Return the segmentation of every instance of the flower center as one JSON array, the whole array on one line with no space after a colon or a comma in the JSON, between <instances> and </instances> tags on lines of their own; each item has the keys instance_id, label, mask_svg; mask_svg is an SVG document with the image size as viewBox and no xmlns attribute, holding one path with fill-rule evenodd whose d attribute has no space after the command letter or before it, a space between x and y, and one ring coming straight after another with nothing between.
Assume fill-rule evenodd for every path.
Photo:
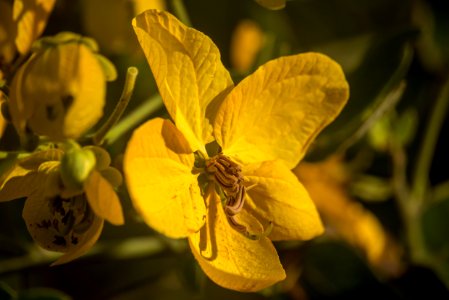
<instances>
[{"instance_id":1,"label":"flower center","mask_svg":"<svg viewBox=\"0 0 449 300\"><path fill-rule=\"evenodd\" d=\"M245 198L246 190L245 186L243 184L243 177L241 174L241 169L239 165L229 159L231 158L219 153L218 155L209 160L206 165L206 171L210 174L212 174L216 182L220 185L225 197L225 211L228 216L233 216L239 213L243 206Z\"/></svg>"},{"instance_id":2,"label":"flower center","mask_svg":"<svg viewBox=\"0 0 449 300\"><path fill-rule=\"evenodd\" d=\"M234 162L228 157L220 153L217 155L206 161L206 165L205 167L206 171L219 186L218 192L221 198L228 221L231 226L239 232L251 239L256 240L263 236L267 235L271 229L271 223L269 226L263 233L259 234L250 233L245 225L240 224L236 219L236 215L241 212L245 202L247 188L244 184L244 179L242 175L241 166Z\"/></svg>"}]
</instances>

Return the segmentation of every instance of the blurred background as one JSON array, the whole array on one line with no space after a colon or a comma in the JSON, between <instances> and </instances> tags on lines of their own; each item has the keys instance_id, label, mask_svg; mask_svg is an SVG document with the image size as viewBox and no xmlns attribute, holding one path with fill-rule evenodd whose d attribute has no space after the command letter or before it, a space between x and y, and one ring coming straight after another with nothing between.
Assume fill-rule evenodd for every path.
<instances>
[{"instance_id":1,"label":"blurred background","mask_svg":"<svg viewBox=\"0 0 449 300\"><path fill-rule=\"evenodd\" d=\"M349 81L351 96L342 114L320 135L302 164L294 170L311 194L326 225L326 234L312 241L276 243L278 252L287 274L287 280L258 293L240 293L220 288L206 277L196 263L185 240L170 240L156 233L146 226L133 209L123 186L119 192L124 207L126 224L120 227L106 225L98 244L85 256L65 265L49 267L56 255L37 248L30 237L21 216L24 200L0 203L0 299L10 299L10 295L19 293L21 299L358 299L449 299L449 146L447 142L449 122L446 117L449 98L449 10L445 0L369 0L290 0L281 10L270 10L252 0L170 0L165 1L111 0L57 1L43 35L53 35L62 31L70 31L93 37L100 45L100 52L115 63L119 79L108 84L105 118L110 114L119 98L128 66L136 66L139 70L135 91L122 123L124 129L107 142L115 166L120 168L122 154L133 127L153 116L167 116L150 71L137 42L130 23L133 16L149 7L157 7L170 11L210 37L220 49L223 63L230 71L236 83L268 60L284 55L313 51L325 53L341 64ZM8 127L1 144L8 141Z\"/></svg>"}]
</instances>

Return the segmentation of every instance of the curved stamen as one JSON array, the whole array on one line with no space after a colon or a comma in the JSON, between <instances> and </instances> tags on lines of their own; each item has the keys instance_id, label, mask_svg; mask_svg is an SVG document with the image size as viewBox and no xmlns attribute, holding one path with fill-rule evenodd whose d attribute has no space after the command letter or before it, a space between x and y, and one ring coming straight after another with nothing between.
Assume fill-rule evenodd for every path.
<instances>
[{"instance_id":1,"label":"curved stamen","mask_svg":"<svg viewBox=\"0 0 449 300\"><path fill-rule=\"evenodd\" d=\"M228 221L231 226L246 237L252 240L257 240L270 234L273 226L271 221L262 233L253 233L249 232L246 226L239 223L235 218L236 215L242 211L245 201L246 191L254 186L245 187L241 168L238 164L234 162L228 157L222 154L219 154L206 162L206 170L215 180L218 184L218 192L222 198L224 203L224 211Z\"/></svg>"},{"instance_id":2,"label":"curved stamen","mask_svg":"<svg viewBox=\"0 0 449 300\"><path fill-rule=\"evenodd\" d=\"M239 213L243 207L246 190L243 184L243 177L241 174L241 169L239 165L232 161L226 156L222 154L219 154L207 162L206 170L215 177L214 178L219 184L224 193L226 199L225 204L225 211L227 215L231 216Z\"/></svg>"},{"instance_id":3,"label":"curved stamen","mask_svg":"<svg viewBox=\"0 0 449 300\"><path fill-rule=\"evenodd\" d=\"M273 223L271 221L269 222L267 227L265 228L263 232L256 234L258 233L252 233L248 231L247 227L237 222L237 221L234 216L227 216L227 218L229 222L237 231L241 233L246 237L252 240L258 240L269 235L271 232L273 227Z\"/></svg>"},{"instance_id":4,"label":"curved stamen","mask_svg":"<svg viewBox=\"0 0 449 300\"><path fill-rule=\"evenodd\" d=\"M244 198L246 193L246 189L245 186L241 185L240 184L238 192L233 196L229 197L226 203L225 211L227 215L232 216L237 214L242 210L244 202Z\"/></svg>"}]
</instances>

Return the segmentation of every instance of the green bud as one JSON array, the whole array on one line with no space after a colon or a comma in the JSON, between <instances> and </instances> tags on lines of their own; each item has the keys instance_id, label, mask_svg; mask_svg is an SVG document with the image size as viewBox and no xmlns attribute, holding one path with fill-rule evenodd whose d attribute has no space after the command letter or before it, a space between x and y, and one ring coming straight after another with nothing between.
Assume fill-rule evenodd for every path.
<instances>
[{"instance_id":1,"label":"green bud","mask_svg":"<svg viewBox=\"0 0 449 300\"><path fill-rule=\"evenodd\" d=\"M380 177L368 175L362 175L352 180L350 188L352 194L368 202L378 202L385 201L391 198L393 194L393 189L390 181Z\"/></svg>"},{"instance_id":2,"label":"green bud","mask_svg":"<svg viewBox=\"0 0 449 300\"><path fill-rule=\"evenodd\" d=\"M371 146L375 149L382 152L388 150L391 133L391 115L386 115L381 118L373 125L368 133L368 139Z\"/></svg>"},{"instance_id":3,"label":"green bud","mask_svg":"<svg viewBox=\"0 0 449 300\"><path fill-rule=\"evenodd\" d=\"M412 141L415 136L418 122L418 115L415 109L410 109L401 114L397 120L394 129L395 138L401 145L406 146Z\"/></svg>"},{"instance_id":4,"label":"green bud","mask_svg":"<svg viewBox=\"0 0 449 300\"><path fill-rule=\"evenodd\" d=\"M62 180L65 186L70 189L82 189L84 181L86 180L92 171L95 167L96 163L95 154L89 149L73 147L65 153L61 161L61 168L60 166L61 176Z\"/></svg>"}]
</instances>

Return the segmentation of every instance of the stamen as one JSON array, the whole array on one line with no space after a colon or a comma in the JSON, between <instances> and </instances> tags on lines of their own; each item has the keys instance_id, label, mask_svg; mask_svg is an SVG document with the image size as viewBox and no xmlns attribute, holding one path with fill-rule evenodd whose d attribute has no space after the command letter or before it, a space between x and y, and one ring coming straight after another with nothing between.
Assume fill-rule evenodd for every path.
<instances>
[{"instance_id":1,"label":"stamen","mask_svg":"<svg viewBox=\"0 0 449 300\"><path fill-rule=\"evenodd\" d=\"M273 227L273 223L270 221L267 226L262 233L256 234L258 233L252 233L248 231L247 227L237 222L237 221L234 216L228 216L228 220L231 225L232 226L239 232L243 234L246 237L252 240L259 240L263 237L264 237L268 236L271 232Z\"/></svg>"},{"instance_id":2,"label":"stamen","mask_svg":"<svg viewBox=\"0 0 449 300\"><path fill-rule=\"evenodd\" d=\"M241 173L242 171L240 166L228 157L222 154L219 154L206 162L206 170L215 180L218 184L217 191L224 203L224 210L229 223L233 228L246 237L252 240L258 240L263 237L269 235L273 226L271 221L262 233L253 233L249 232L246 226L239 223L235 218L236 215L242 211L245 202L246 192L249 188L253 188L254 185L248 188L243 184L244 179Z\"/></svg>"},{"instance_id":3,"label":"stamen","mask_svg":"<svg viewBox=\"0 0 449 300\"><path fill-rule=\"evenodd\" d=\"M237 214L241 211L243 207L246 188L242 185L240 185L238 191L235 196L232 196L228 198L228 200L226 204L225 211L228 216L232 216Z\"/></svg>"},{"instance_id":4,"label":"stamen","mask_svg":"<svg viewBox=\"0 0 449 300\"><path fill-rule=\"evenodd\" d=\"M245 198L245 187L243 184L243 177L241 174L241 169L239 165L232 161L226 156L222 154L218 154L218 155L209 160L206 165L206 169L209 174L213 175L215 180L219 185L223 192L226 200L225 203L225 211L228 216L232 216L238 214L243 207Z\"/></svg>"}]
</instances>

